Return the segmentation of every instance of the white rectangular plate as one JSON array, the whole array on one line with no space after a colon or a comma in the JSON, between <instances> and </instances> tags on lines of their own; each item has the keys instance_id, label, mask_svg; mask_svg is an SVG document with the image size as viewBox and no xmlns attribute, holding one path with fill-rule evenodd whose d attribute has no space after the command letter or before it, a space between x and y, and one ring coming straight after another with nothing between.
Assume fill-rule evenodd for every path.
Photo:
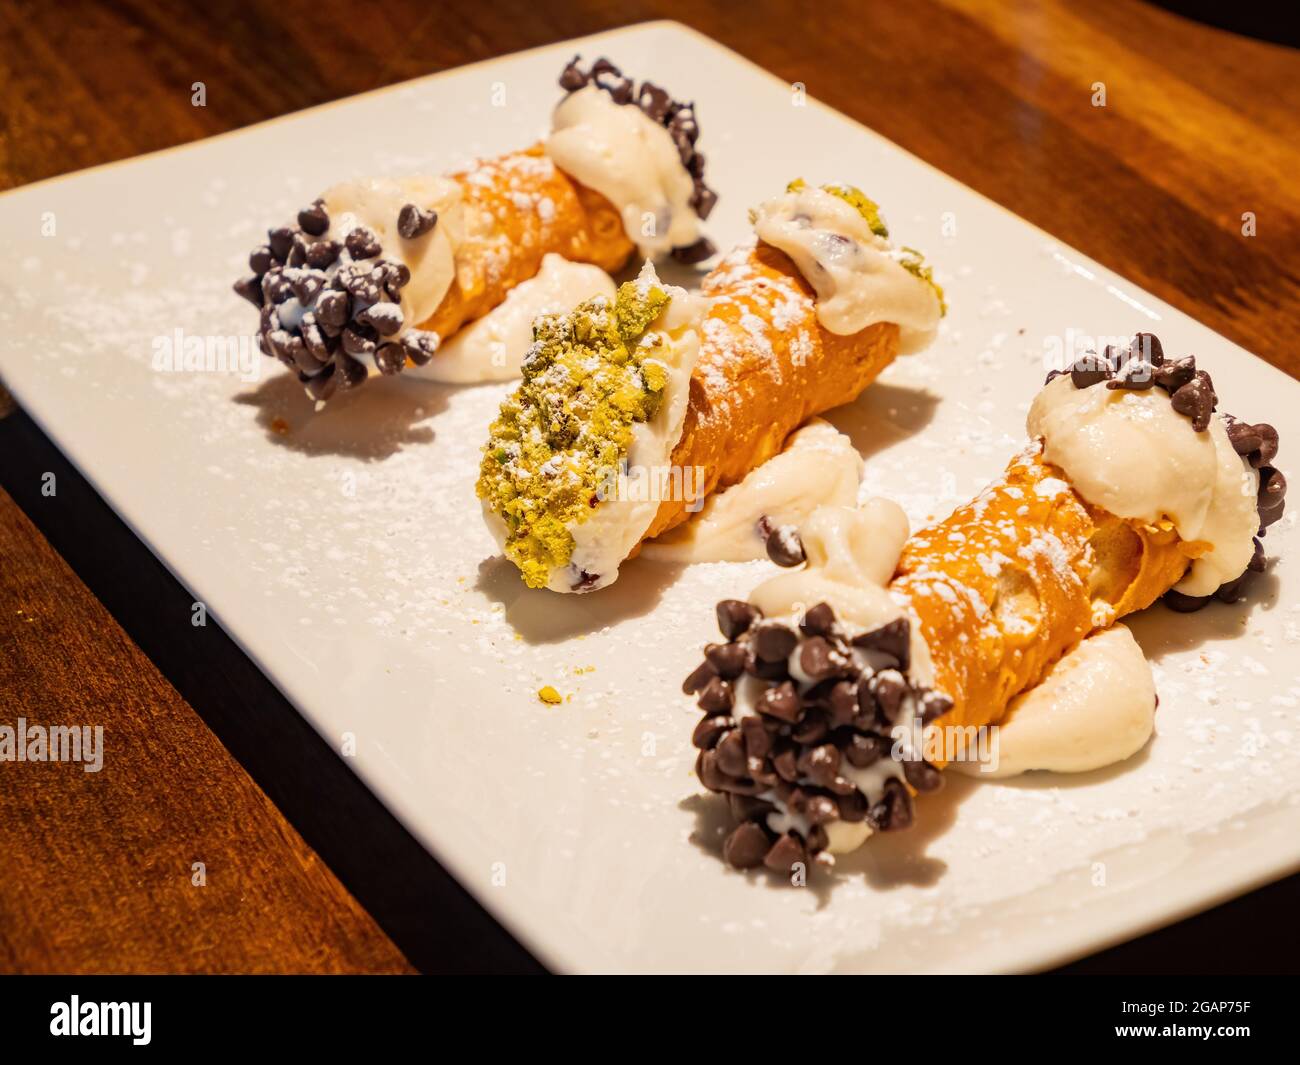
<instances>
[{"instance_id":1,"label":"white rectangular plate","mask_svg":"<svg viewBox=\"0 0 1300 1065\"><path fill-rule=\"evenodd\" d=\"M832 415L868 457L867 491L899 498L916 524L945 514L999 472L1019 442L1050 338L1156 331L1170 354L1194 353L1215 376L1224 409L1281 426L1286 467L1300 394L1297 382L875 135L681 26L658 23L484 63L334 104L185 148L18 190L0 199L8 253L0 264L0 367L10 389L114 507L334 746L356 737L355 770L421 840L542 960L560 970L787 971L1011 970L1044 967L1202 908L1299 865L1300 595L1286 561L1253 586L1248 603L1181 617L1156 607L1133 626L1155 663L1161 698L1157 737L1145 752L1112 771L993 784L952 779L911 831L877 840L811 888L793 889L727 870L716 857L719 804L699 796L689 738L697 714L678 686L711 638L716 598L747 593L767 563L668 569L633 563L614 588L586 598L526 592L482 528L473 491L479 447L503 388L453 388L407 379L374 383L313 417L297 383L258 355L261 378L153 369L156 337L250 334L255 315L229 288L259 236L336 180L366 172L445 171L471 158L531 144L546 128L558 71L573 54L602 55L698 104L711 179L722 198L709 226L722 248L747 237L746 209L796 177L851 180L879 200L900 241L925 250L947 289L951 311L933 348L900 361L858 402ZM1268 533L1271 556L1298 551L1293 515ZM547 683L566 696L552 708L535 695Z\"/></svg>"}]
</instances>

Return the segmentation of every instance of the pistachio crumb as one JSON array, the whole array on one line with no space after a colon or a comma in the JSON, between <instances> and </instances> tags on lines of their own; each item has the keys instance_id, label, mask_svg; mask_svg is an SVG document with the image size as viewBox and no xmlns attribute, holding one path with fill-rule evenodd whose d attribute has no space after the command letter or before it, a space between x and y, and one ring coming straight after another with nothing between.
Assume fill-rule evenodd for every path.
<instances>
[{"instance_id":1,"label":"pistachio crumb","mask_svg":"<svg viewBox=\"0 0 1300 1065\"><path fill-rule=\"evenodd\" d=\"M541 316L534 324L534 341L524 360L520 386L503 402L484 448L476 494L506 524L506 552L530 587L545 587L553 570L568 564L575 546L570 528L591 516L606 482L613 477L631 446L634 424L649 421L660 408L667 381L665 366L655 357L664 338L646 333L672 299L661 286L630 282L621 285L614 303L601 296L584 302L569 314Z\"/></svg>"}]
</instances>

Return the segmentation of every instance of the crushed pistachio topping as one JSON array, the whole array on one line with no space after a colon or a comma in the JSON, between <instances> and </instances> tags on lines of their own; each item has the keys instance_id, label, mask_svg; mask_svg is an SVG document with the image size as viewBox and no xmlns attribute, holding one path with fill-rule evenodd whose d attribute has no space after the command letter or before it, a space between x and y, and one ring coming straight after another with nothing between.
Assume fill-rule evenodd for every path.
<instances>
[{"instance_id":1,"label":"crushed pistachio topping","mask_svg":"<svg viewBox=\"0 0 1300 1065\"><path fill-rule=\"evenodd\" d=\"M839 183L832 183L819 186L822 190L844 201L856 210L864 219L873 233L888 240L889 231L879 212L879 206L855 186ZM796 192L808 186L803 179L796 179L787 185L787 192Z\"/></svg>"},{"instance_id":2,"label":"crushed pistachio topping","mask_svg":"<svg viewBox=\"0 0 1300 1065\"><path fill-rule=\"evenodd\" d=\"M600 500L601 490L628 454L635 424L649 421L660 407L668 377L666 364L656 356L666 342L661 334L647 332L672 298L659 286L629 281L621 286L612 305L604 296L585 301L569 314L540 316L533 324L534 340L523 362L521 384L503 403L483 451L476 494L506 523L506 552L530 587L545 587L553 570L569 563L575 545L570 526L588 520Z\"/></svg>"},{"instance_id":3,"label":"crushed pistachio topping","mask_svg":"<svg viewBox=\"0 0 1300 1065\"><path fill-rule=\"evenodd\" d=\"M939 300L941 317L945 315L947 308L943 288L933 279L933 268L925 263L923 254L916 249L904 246L899 249L898 256L898 261L903 268L931 287Z\"/></svg>"}]
</instances>

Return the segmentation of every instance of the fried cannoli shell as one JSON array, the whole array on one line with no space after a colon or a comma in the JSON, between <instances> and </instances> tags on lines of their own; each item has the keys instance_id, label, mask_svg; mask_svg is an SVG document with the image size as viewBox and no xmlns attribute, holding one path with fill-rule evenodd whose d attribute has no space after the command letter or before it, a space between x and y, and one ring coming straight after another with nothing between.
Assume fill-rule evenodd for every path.
<instances>
[{"instance_id":1,"label":"fried cannoli shell","mask_svg":"<svg viewBox=\"0 0 1300 1065\"><path fill-rule=\"evenodd\" d=\"M1052 664L1096 628L1105 628L1122 616L1150 605L1180 580L1193 559L1209 550L1207 543L1182 541L1168 520L1154 525L1121 519L1080 499L1061 470L1044 461L1037 443L1013 459L1001 479L941 523L918 531L906 544L890 590L910 607L928 646L935 670L934 686L954 699L954 709L942 719L943 726L982 726L999 722L1013 697L1038 683Z\"/></svg>"},{"instance_id":2,"label":"fried cannoli shell","mask_svg":"<svg viewBox=\"0 0 1300 1065\"><path fill-rule=\"evenodd\" d=\"M782 449L788 436L812 416L854 400L898 354L899 329L893 323L880 323L848 336L831 333L819 324L814 293L792 261L782 252L762 242L736 249L705 278L701 291L712 303L703 321L700 355L692 375L683 433L670 458L674 468L701 467L703 495L729 487ZM664 500L644 537L649 540L688 519L688 499Z\"/></svg>"},{"instance_id":3,"label":"fried cannoli shell","mask_svg":"<svg viewBox=\"0 0 1300 1065\"><path fill-rule=\"evenodd\" d=\"M447 339L465 325L495 309L515 286L536 276L546 253L556 253L571 261L593 264L612 273L622 268L634 250L617 209L604 196L576 182L550 161L540 143L525 150L481 162L449 176L461 189L467 224L463 240L456 250L456 278L435 312L416 326Z\"/></svg>"}]
</instances>

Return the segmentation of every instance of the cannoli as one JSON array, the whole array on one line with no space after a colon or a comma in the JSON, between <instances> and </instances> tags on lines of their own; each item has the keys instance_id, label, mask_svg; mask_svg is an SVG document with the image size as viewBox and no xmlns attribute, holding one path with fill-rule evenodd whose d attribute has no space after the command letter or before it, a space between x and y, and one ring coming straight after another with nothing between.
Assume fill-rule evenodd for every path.
<instances>
[{"instance_id":1,"label":"cannoli","mask_svg":"<svg viewBox=\"0 0 1300 1065\"><path fill-rule=\"evenodd\" d=\"M369 366L384 375L430 363L442 341L499 306L516 286L537 276L548 254L610 272L621 268L636 249L649 258L671 253L687 261L701 261L714 251L699 229L717 198L703 181L704 157L695 147L699 132L693 105L680 103L649 81L636 86L604 58L584 72L575 57L559 79L567 94L555 111L552 131L544 142L443 177L372 178L337 185L298 213L296 224L273 229L248 260L253 273L237 282L234 289L260 309L260 348L298 374L309 395L319 401L366 381ZM554 283L572 304L602 289L575 265ZM500 368L490 361L483 377L500 376Z\"/></svg>"},{"instance_id":2,"label":"cannoli","mask_svg":"<svg viewBox=\"0 0 1300 1065\"><path fill-rule=\"evenodd\" d=\"M711 645L683 686L705 713L694 733L697 775L706 788L726 794L739 823L726 839L723 856L735 867L763 865L782 872L855 849L873 833L911 825L914 795L939 787L943 766L961 757L975 730L1000 723L1015 699L1040 684L1061 698L1090 698L1084 709L1101 715L1109 702L1143 690L1154 713L1151 677L1131 681L1136 643L1112 634L1116 620L1165 596L1178 608L1238 596L1245 575L1263 568L1262 531L1281 516L1286 481L1273 465L1278 434L1268 425L1249 425L1217 412L1213 383L1191 357L1167 361L1156 338L1143 334L1126 355L1112 350L1049 378L1028 415L1029 446L1012 459L1002 477L944 521L908 537L906 518L896 504L874 499L859 509L822 507L802 526L794 553L803 567L769 579L745 601L724 600L716 611L725 642ZM1122 758L1146 741L1151 727L1126 718L1116 750ZM1040 768L1092 768L1096 759L1077 750ZM1098 669L1084 685L1075 674L1080 669Z\"/></svg>"},{"instance_id":3,"label":"cannoli","mask_svg":"<svg viewBox=\"0 0 1300 1065\"><path fill-rule=\"evenodd\" d=\"M709 494L737 483L780 450L793 430L821 411L852 401L895 358L902 341L913 346L932 334L944 309L941 291L916 253L892 249L875 204L850 186L811 187L798 182L753 212L757 239L736 249L705 277L698 298L660 282L650 265L614 301L590 300L565 317L540 318L518 390L504 402L484 449L478 488L489 526L530 587L585 592L609 585L643 542L685 522Z\"/></svg>"}]
</instances>

